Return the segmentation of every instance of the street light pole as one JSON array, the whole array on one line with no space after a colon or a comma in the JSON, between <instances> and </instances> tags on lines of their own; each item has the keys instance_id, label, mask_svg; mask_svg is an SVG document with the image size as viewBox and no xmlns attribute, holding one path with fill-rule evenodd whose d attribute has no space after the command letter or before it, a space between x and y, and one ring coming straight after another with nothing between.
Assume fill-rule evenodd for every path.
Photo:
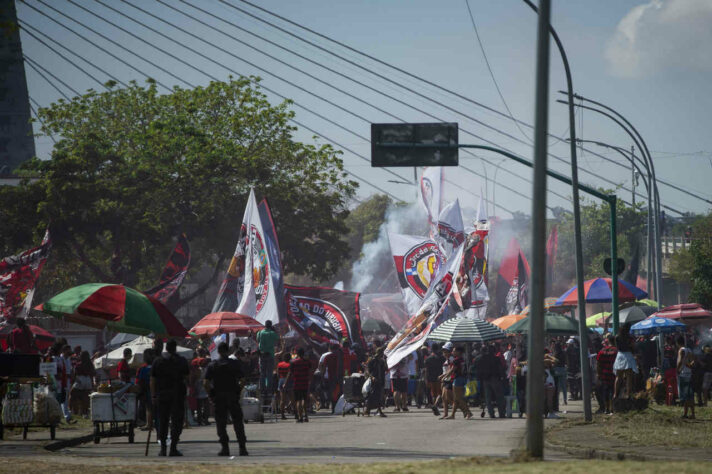
<instances>
[{"instance_id":1,"label":"street light pole","mask_svg":"<svg viewBox=\"0 0 712 474\"><path fill-rule=\"evenodd\" d=\"M574 240L576 269L578 322L580 345L580 361L582 369L586 368L590 366L588 350L588 330L586 326L586 309L584 281L583 259L578 172L575 128L575 113L573 104L574 96L571 72L567 56L557 33L549 23L548 29L561 55L566 77L569 102L569 130L571 165L571 172L573 207L574 225ZM582 370L582 395L585 421L592 421L590 374L588 370ZM537 7L529 0L523 0L533 11L538 12ZM617 308L613 308L613 312L617 312Z\"/></svg>"},{"instance_id":2,"label":"street light pole","mask_svg":"<svg viewBox=\"0 0 712 474\"><path fill-rule=\"evenodd\" d=\"M606 105L579 95L575 93L575 97L600 107L610 112L620 119L626 126L616 121L634 139L641 153L648 160L652 175L655 200L653 221L654 225L655 247L655 265L656 269L655 292L658 307L664 306L663 301L662 270L662 248L660 236L660 200L654 163L651 155L646 143L636 128L621 114L612 108ZM579 104L580 108L583 105Z\"/></svg>"},{"instance_id":3,"label":"street light pole","mask_svg":"<svg viewBox=\"0 0 712 474\"><path fill-rule=\"evenodd\" d=\"M527 410L527 426L526 445L529 455L538 458L543 458L543 424L544 392L541 388L541 382L544 378L544 303L546 288L546 243L547 153L550 47L549 31L550 11L550 0L540 0L540 11L538 17L534 139L532 216L532 249L531 288L532 292L530 324L528 339Z\"/></svg>"}]
</instances>

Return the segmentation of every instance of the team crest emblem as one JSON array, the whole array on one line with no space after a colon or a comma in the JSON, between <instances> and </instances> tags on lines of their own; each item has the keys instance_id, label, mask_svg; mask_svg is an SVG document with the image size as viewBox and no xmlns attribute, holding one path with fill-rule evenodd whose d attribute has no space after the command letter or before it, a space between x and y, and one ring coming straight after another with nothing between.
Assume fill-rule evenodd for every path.
<instances>
[{"instance_id":1,"label":"team crest emblem","mask_svg":"<svg viewBox=\"0 0 712 474\"><path fill-rule=\"evenodd\" d=\"M403 261L403 273L407 282L410 287L420 298L424 297L429 287L431 279L436 272L441 262L441 258L439 250L436 244L432 242L428 242L411 248L405 255Z\"/></svg>"},{"instance_id":2,"label":"team crest emblem","mask_svg":"<svg viewBox=\"0 0 712 474\"><path fill-rule=\"evenodd\" d=\"M259 312L264 305L269 294L269 275L270 269L265 247L262 237L257 228L253 225L251 228L252 249L253 275L253 283L255 291L256 301L256 312Z\"/></svg>"}]
</instances>

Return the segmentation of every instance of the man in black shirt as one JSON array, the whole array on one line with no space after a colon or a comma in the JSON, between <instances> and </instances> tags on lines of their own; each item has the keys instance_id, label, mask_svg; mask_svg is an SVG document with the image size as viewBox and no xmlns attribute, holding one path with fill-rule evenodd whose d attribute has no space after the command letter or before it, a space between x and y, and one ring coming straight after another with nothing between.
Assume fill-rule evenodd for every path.
<instances>
[{"instance_id":1,"label":"man in black shirt","mask_svg":"<svg viewBox=\"0 0 712 474\"><path fill-rule=\"evenodd\" d=\"M229 439L226 428L228 411L230 414L240 449L239 456L248 456L246 448L246 439L243 421L243 415L240 405L240 380L243 376L240 363L236 360L230 359L228 345L223 342L218 345L219 359L210 363L207 369L205 377L205 386L214 403L217 432L222 448L218 456L229 456Z\"/></svg>"},{"instance_id":2,"label":"man in black shirt","mask_svg":"<svg viewBox=\"0 0 712 474\"><path fill-rule=\"evenodd\" d=\"M158 406L158 415L159 419L158 436L161 446L159 456L166 456L166 444L169 419L171 423L171 444L169 456L182 456L177 447L183 424L185 411L184 406L186 394L186 383L189 372L188 362L182 357L176 354L177 345L175 340L171 340L166 343L167 358L158 356L154 362L151 371L150 387L154 406Z\"/></svg>"},{"instance_id":3,"label":"man in black shirt","mask_svg":"<svg viewBox=\"0 0 712 474\"><path fill-rule=\"evenodd\" d=\"M432 410L434 415L439 416L440 414L437 406L440 398L441 398L441 385L439 380L439 376L442 375L442 369L444 361L444 357L440 353L438 344L433 344L430 355L426 357L424 363L426 380L432 399Z\"/></svg>"}]
</instances>

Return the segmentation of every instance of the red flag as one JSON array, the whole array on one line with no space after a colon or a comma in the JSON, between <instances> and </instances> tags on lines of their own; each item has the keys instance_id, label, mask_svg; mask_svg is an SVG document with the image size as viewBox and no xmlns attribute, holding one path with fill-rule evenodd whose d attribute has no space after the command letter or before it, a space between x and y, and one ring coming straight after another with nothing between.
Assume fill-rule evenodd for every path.
<instances>
[{"instance_id":1,"label":"red flag","mask_svg":"<svg viewBox=\"0 0 712 474\"><path fill-rule=\"evenodd\" d=\"M528 281L530 273L530 268L517 240L513 237L508 246L504 256L500 264L496 292L496 308L500 315L520 313L527 304L528 294Z\"/></svg>"},{"instance_id":2,"label":"red flag","mask_svg":"<svg viewBox=\"0 0 712 474\"><path fill-rule=\"evenodd\" d=\"M546 249L547 257L547 290L550 292L553 288L554 269L558 247L558 229L555 224L552 228L548 238Z\"/></svg>"},{"instance_id":3,"label":"red flag","mask_svg":"<svg viewBox=\"0 0 712 474\"><path fill-rule=\"evenodd\" d=\"M179 236L177 244L171 253L162 273L158 284L144 293L155 298L165 305L177 290L180 286L187 273L190 262L190 249L186 235L184 233Z\"/></svg>"},{"instance_id":4,"label":"red flag","mask_svg":"<svg viewBox=\"0 0 712 474\"><path fill-rule=\"evenodd\" d=\"M0 315L6 319L13 319L26 304L26 300L34 288L41 271L47 259L51 245L49 230L47 230L40 246L25 251L17 255L4 258L0 262Z\"/></svg>"}]
</instances>

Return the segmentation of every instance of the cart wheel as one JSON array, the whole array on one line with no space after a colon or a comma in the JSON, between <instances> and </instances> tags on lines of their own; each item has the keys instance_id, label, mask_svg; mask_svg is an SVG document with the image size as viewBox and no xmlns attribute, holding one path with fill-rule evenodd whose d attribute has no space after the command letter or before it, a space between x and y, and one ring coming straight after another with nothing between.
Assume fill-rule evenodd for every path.
<instances>
[{"instance_id":1,"label":"cart wheel","mask_svg":"<svg viewBox=\"0 0 712 474\"><path fill-rule=\"evenodd\" d=\"M134 431L134 427L133 423L131 423L129 424L128 435L128 442L130 443L134 443L134 437L135 439Z\"/></svg>"},{"instance_id":2,"label":"cart wheel","mask_svg":"<svg viewBox=\"0 0 712 474\"><path fill-rule=\"evenodd\" d=\"M55 440L56 434L56 425L50 425L50 436L51 440Z\"/></svg>"},{"instance_id":3,"label":"cart wheel","mask_svg":"<svg viewBox=\"0 0 712 474\"><path fill-rule=\"evenodd\" d=\"M101 437L100 438L100 433L99 424L97 423L95 423L94 428L94 438L93 440L94 444L99 444Z\"/></svg>"},{"instance_id":4,"label":"cart wheel","mask_svg":"<svg viewBox=\"0 0 712 474\"><path fill-rule=\"evenodd\" d=\"M24 425L23 428L23 432L22 436L23 440L26 440L27 438L28 429L28 425Z\"/></svg>"}]
</instances>

